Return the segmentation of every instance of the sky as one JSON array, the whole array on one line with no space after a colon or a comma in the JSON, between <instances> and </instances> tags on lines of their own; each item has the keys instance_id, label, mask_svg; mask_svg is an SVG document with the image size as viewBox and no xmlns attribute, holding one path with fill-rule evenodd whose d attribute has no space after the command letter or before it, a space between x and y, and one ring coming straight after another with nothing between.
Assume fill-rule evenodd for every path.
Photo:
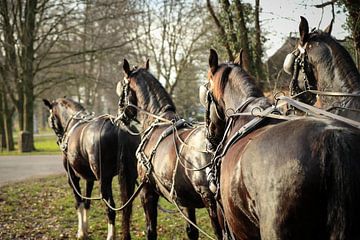
<instances>
[{"instance_id":1,"label":"sky","mask_svg":"<svg viewBox=\"0 0 360 240\"><path fill-rule=\"evenodd\" d=\"M298 32L299 22L300 24L300 16L304 16L309 22L309 28L318 27L320 22L320 30L326 28L332 19L332 9L330 5L324 8L323 15L322 14L322 10L314 7L312 5L324 3L329 0L260 0L260 4L262 11L260 18L263 29L269 33L266 36L268 40L265 46L265 52L266 50L265 59L269 57L284 43L285 39L289 36L289 32ZM343 26L346 20L346 15L340 9L335 6L335 20L333 27L332 34L336 39L342 39L349 34L344 28ZM248 2L254 5L254 0L247 0L243 2ZM338 9L340 13L336 13Z\"/></svg>"}]
</instances>

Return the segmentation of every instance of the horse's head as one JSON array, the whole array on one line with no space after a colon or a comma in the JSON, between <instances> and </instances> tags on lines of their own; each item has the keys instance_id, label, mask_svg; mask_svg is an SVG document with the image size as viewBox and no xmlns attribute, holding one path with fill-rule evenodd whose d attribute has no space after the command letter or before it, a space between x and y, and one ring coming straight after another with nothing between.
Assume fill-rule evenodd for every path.
<instances>
[{"instance_id":1,"label":"horse's head","mask_svg":"<svg viewBox=\"0 0 360 240\"><path fill-rule=\"evenodd\" d=\"M200 88L200 102L205 106L206 110L207 137L212 146L217 146L224 134L226 122L229 113L242 112L257 98L263 97L263 95L259 88L256 87L254 79L250 77L242 67L242 52L240 52L239 57L232 63L218 63L218 56L215 50L211 49L209 59L208 83Z\"/></svg>"},{"instance_id":2,"label":"horse's head","mask_svg":"<svg viewBox=\"0 0 360 240\"><path fill-rule=\"evenodd\" d=\"M160 82L149 72L149 61L148 59L143 67L136 67L130 68L128 61L124 58L123 69L125 75L124 80L120 81L117 86L117 93L120 97L119 102L119 114L122 120L128 123L132 120L137 120L137 116L143 124L145 124L144 119L150 120L149 115L143 114L139 115L138 110L140 109L155 115L160 115L168 111L175 112L175 107L169 94L165 91Z\"/></svg>"},{"instance_id":3,"label":"horse's head","mask_svg":"<svg viewBox=\"0 0 360 240\"><path fill-rule=\"evenodd\" d=\"M80 104L75 102L70 99L63 98L59 98L51 102L47 99L43 99L43 101L45 105L49 110L50 114L48 120L49 125L53 130L58 137L59 138L61 138L66 130L67 126L72 118L77 114L84 111L85 110Z\"/></svg>"},{"instance_id":4,"label":"horse's head","mask_svg":"<svg viewBox=\"0 0 360 240\"><path fill-rule=\"evenodd\" d=\"M333 70L334 66L333 61L334 55L331 45L338 44L331 36L331 34L333 19L327 28L323 31L314 29L309 33L309 26L307 20L303 17L301 17L301 21L299 26L300 38L295 50L291 53L288 54L284 61L284 66L283 64L284 71L293 76L290 86L291 95L295 95L306 90L316 90L319 86L319 76L326 74L322 72L326 68L322 68L319 66L325 66L328 71L326 78L334 79L334 76L329 75ZM307 93L299 95L299 99L304 102L310 104L314 104L316 101L316 95Z\"/></svg>"},{"instance_id":5,"label":"horse's head","mask_svg":"<svg viewBox=\"0 0 360 240\"><path fill-rule=\"evenodd\" d=\"M131 69L129 63L125 58L123 64L124 79L120 80L117 85L116 92L119 97L118 109L118 113L121 117L121 120L128 124L129 124L131 120L136 120L137 110L134 106L137 106L138 102L136 95L136 88L137 74L141 71L148 70L149 65L149 61L146 62L145 68L139 68L135 66Z\"/></svg>"}]
</instances>

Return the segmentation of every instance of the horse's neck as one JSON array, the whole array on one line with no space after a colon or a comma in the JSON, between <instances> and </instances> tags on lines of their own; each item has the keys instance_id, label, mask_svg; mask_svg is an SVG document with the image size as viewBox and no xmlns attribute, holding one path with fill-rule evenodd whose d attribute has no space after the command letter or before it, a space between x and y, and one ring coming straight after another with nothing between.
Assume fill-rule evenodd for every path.
<instances>
[{"instance_id":1,"label":"horse's neck","mask_svg":"<svg viewBox=\"0 0 360 240\"><path fill-rule=\"evenodd\" d=\"M174 107L171 106L173 105L167 104L163 105L165 106L161 106L155 109L151 108L143 108L146 112L141 114L141 116L140 121L143 129L146 129L156 121L158 121L156 120L163 121L160 119L165 119L171 121L178 118L177 117L176 112L173 111ZM165 109L170 108L172 109L167 110ZM151 114L149 114L145 113L147 112Z\"/></svg>"},{"instance_id":2,"label":"horse's neck","mask_svg":"<svg viewBox=\"0 0 360 240\"><path fill-rule=\"evenodd\" d=\"M345 74L342 68L344 67L338 65L333 67L329 73L328 67L324 64L319 64L318 73L322 73L318 82L318 86L317 86L320 91L334 91L339 92L350 93L360 91L360 75L355 68L355 71L349 72Z\"/></svg>"},{"instance_id":3,"label":"horse's neck","mask_svg":"<svg viewBox=\"0 0 360 240\"><path fill-rule=\"evenodd\" d=\"M318 89L321 91L333 91L351 93L351 92L360 91L360 75L358 70L350 54L337 43L331 41L327 43L331 56L327 60L323 60L327 57L318 58L317 73L320 79L318 81Z\"/></svg>"},{"instance_id":4,"label":"horse's neck","mask_svg":"<svg viewBox=\"0 0 360 240\"><path fill-rule=\"evenodd\" d=\"M63 116L61 119L61 123L64 129L64 131L67 131L79 121L81 121L77 118L74 118L75 114L79 113L77 112L79 111L72 111L64 115Z\"/></svg>"},{"instance_id":5,"label":"horse's neck","mask_svg":"<svg viewBox=\"0 0 360 240\"><path fill-rule=\"evenodd\" d=\"M342 61L342 64L334 65L329 69L329 66L323 63L320 63L317 70L319 77L317 89L320 91L338 92L345 93L356 93L360 94L360 76L358 71L356 68L348 71L348 72L343 71L350 68L346 66L341 66L346 63ZM332 106L336 102L340 103L343 102L348 102L349 99L345 97L337 97L325 96L319 95L322 108L328 108Z\"/></svg>"}]
</instances>

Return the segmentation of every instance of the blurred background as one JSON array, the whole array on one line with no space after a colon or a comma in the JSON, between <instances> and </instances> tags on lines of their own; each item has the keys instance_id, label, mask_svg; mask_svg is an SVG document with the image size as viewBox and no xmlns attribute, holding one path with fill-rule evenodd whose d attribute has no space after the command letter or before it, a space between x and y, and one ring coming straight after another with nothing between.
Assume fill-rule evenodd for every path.
<instances>
[{"instance_id":1,"label":"blurred background","mask_svg":"<svg viewBox=\"0 0 360 240\"><path fill-rule=\"evenodd\" d=\"M286 54L294 49L297 39L297 33L301 15L308 19L310 27L324 29L334 17L333 36L343 43L353 56L359 67L360 39L360 4L358 0L335 0L325 1L296 0L292 1L278 0L193 0L67 0L0 0L0 132L1 150L11 151L18 148L16 144L19 134L25 132L29 134L32 147L30 151L36 150L33 136L39 132L52 134L47 127L48 110L43 105L41 99L46 98L50 100L65 96L81 103L88 110L98 114L116 114L118 98L115 92L116 83L123 78L122 65L124 57L133 65L141 65L150 58L150 70L161 82L173 98L179 114L184 118L202 120L203 113L198 100L198 86L206 80L209 47L215 48L220 54L222 61L233 61L242 47L246 60L243 65L254 77L263 90L270 95L278 91L287 90L290 76L282 72L282 64Z\"/></svg>"}]
</instances>

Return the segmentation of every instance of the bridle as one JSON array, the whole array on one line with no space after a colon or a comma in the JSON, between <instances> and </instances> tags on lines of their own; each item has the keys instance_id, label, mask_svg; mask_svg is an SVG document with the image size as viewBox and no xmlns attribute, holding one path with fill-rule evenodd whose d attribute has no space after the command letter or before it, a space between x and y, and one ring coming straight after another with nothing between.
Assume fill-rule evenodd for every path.
<instances>
[{"instance_id":1,"label":"bridle","mask_svg":"<svg viewBox=\"0 0 360 240\"><path fill-rule=\"evenodd\" d=\"M212 145L217 145L218 139L212 135L210 130L210 126L212 122L218 122L220 121L225 123L225 118L224 114L219 111L219 105L215 99L212 92L208 89L208 83L205 83L199 87L199 96L200 102L205 108L205 129L206 137ZM209 151L213 150L215 150L210 147ZM209 147L208 145L207 148Z\"/></svg>"},{"instance_id":2,"label":"bridle","mask_svg":"<svg viewBox=\"0 0 360 240\"><path fill-rule=\"evenodd\" d=\"M131 116L131 117L126 114L126 109L128 108L130 101L129 94L130 96L130 77L124 77L124 78L121 84L123 84L122 92L121 93L118 104L119 110L119 119L125 123L127 125L134 117L135 116Z\"/></svg>"},{"instance_id":3,"label":"bridle","mask_svg":"<svg viewBox=\"0 0 360 240\"><path fill-rule=\"evenodd\" d=\"M314 74L311 66L309 62L307 51L306 52L307 43L303 46L299 45L297 49L287 55L284 61L284 65L283 67L285 72L292 75L289 88L291 97L300 94L297 98L301 101L313 105L316 101L316 97L312 94L306 91L317 90L316 83L316 79L314 78ZM299 75L300 71L303 73L304 77L303 79L304 83L304 89L301 89L299 85Z\"/></svg>"},{"instance_id":4,"label":"bridle","mask_svg":"<svg viewBox=\"0 0 360 240\"><path fill-rule=\"evenodd\" d=\"M229 123L226 119L227 111L223 112L219 111L219 104L213 95L212 91L208 89L209 83L204 83L206 84L201 85L199 89L199 96L201 104L205 107L205 115L206 137L212 145L218 145L218 140L220 140L224 137L222 135L218 137L212 135L210 130L210 126L213 122L217 122L221 121L224 125L225 129ZM236 109L232 111L234 116L227 116L231 119L238 113L241 113L257 98L253 97L249 97ZM206 149L210 151L216 149Z\"/></svg>"}]
</instances>

